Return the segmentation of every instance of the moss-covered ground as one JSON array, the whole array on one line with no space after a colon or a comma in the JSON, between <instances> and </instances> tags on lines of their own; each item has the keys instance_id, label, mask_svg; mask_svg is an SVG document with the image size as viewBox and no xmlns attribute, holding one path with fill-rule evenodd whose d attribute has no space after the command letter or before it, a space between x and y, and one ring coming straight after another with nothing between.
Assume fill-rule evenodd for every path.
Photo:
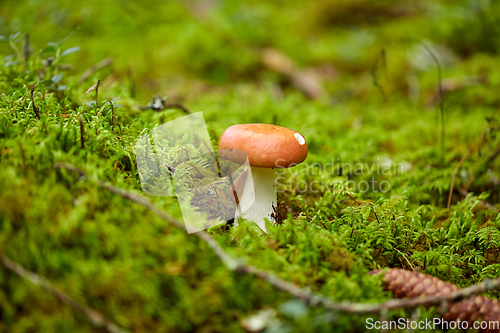
<instances>
[{"instance_id":1,"label":"moss-covered ground","mask_svg":"<svg viewBox=\"0 0 500 333\"><path fill-rule=\"evenodd\" d=\"M286 218L263 235L252 222L212 227L209 232L227 252L288 281L339 301L380 302L391 298L378 277L366 274L376 268L397 267L421 271L464 287L500 275L500 96L500 5L494 1L337 1L253 1L249 3L222 1L135 2L131 1L2 1L0 5L0 120L0 253L46 279L81 304L96 310L129 332L241 332L248 328L248 319L269 317L262 329L267 332L302 332L365 331L366 316L347 314L309 307L256 277L228 271L205 243L165 222L146 209L96 185L98 179L142 195L133 146L143 131L185 115L180 109L153 110L145 108L155 95L168 96L167 102L181 103L192 112L203 111L214 148L221 133L232 124L257 122L279 124L304 134L310 153L304 163L286 172L280 197ZM0 270L0 332L105 332L95 327L81 313L1 265ZM439 317L435 308L402 309L385 313L386 319ZM182 218L176 197L147 197L174 218ZM290 72L270 63L269 54L293 61ZM74 172L53 167L61 162L73 164L87 173L86 180ZM113 63L82 77L89 67L110 56ZM298 83L304 77L321 86L312 95ZM84 93L100 80L97 103L95 89ZM442 109L437 84L443 89ZM29 48L24 47L29 33Z\"/></svg>"}]
</instances>

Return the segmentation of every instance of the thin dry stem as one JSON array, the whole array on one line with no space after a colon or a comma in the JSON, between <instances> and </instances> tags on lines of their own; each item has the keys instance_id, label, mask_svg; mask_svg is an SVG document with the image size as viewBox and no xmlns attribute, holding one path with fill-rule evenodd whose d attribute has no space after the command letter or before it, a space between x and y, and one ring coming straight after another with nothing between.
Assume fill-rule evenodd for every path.
<instances>
[{"instance_id":1,"label":"thin dry stem","mask_svg":"<svg viewBox=\"0 0 500 333\"><path fill-rule=\"evenodd\" d=\"M165 108L177 108L183 111L185 114L190 115L191 113L186 107L179 103L164 103L163 106Z\"/></svg>"},{"instance_id":2,"label":"thin dry stem","mask_svg":"<svg viewBox=\"0 0 500 333\"><path fill-rule=\"evenodd\" d=\"M38 119L41 119L38 108L36 106L34 100L34 84L32 84L31 87L31 98L33 109L34 112Z\"/></svg>"}]
</instances>

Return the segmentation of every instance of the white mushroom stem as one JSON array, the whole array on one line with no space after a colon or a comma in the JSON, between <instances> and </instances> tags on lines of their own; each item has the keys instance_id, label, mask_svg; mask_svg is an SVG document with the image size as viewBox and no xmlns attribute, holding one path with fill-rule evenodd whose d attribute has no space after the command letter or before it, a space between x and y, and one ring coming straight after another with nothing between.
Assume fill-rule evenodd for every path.
<instances>
[{"instance_id":1,"label":"white mushroom stem","mask_svg":"<svg viewBox=\"0 0 500 333\"><path fill-rule=\"evenodd\" d=\"M239 204L236 210L236 217L240 216L256 223L266 233L265 222L265 218L272 222L275 222L271 215L274 211L272 207L276 207L277 203L276 182L276 173L274 169L270 168L250 167L251 175L247 180L242 194L240 195Z\"/></svg>"}]
</instances>

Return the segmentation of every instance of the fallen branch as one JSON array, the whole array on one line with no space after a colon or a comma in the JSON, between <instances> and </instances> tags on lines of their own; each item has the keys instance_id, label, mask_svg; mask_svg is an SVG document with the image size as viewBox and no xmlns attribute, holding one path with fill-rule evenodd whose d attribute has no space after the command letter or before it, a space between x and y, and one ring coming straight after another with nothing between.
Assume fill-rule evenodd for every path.
<instances>
[{"instance_id":1,"label":"fallen branch","mask_svg":"<svg viewBox=\"0 0 500 333\"><path fill-rule=\"evenodd\" d=\"M228 270L254 275L264 280L278 289L286 292L293 296L302 300L307 304L311 306L321 306L333 310L360 314L375 313L379 313L385 310L392 310L400 308L413 308L422 305L433 305L440 304L444 301L453 301L462 299L477 294L497 289L500 289L500 278L492 280L487 278L481 283L444 295L407 299L395 299L380 303L360 303L334 302L330 298L307 290L299 287L290 282L284 280L273 273L245 263L240 258L234 258L224 251L217 241L211 237L208 233L201 231L194 234L208 245L222 262ZM95 182L100 186L125 198L135 202L141 205L155 214L160 218L180 229L185 230L185 228L181 222L165 213L144 197L127 190L117 187L99 180ZM65 163L56 163L54 167L67 169L77 172L81 177L85 177L85 173L81 170L73 165Z\"/></svg>"},{"instance_id":2,"label":"fallen branch","mask_svg":"<svg viewBox=\"0 0 500 333\"><path fill-rule=\"evenodd\" d=\"M125 333L125 331L121 330L118 326L111 322L106 320L102 314L96 311L82 305L71 298L65 293L59 290L44 278L26 269L17 263L11 260L2 254L0 254L0 260L5 267L22 277L28 280L35 285L42 287L58 299L84 314L95 327L105 327L109 332L116 333Z\"/></svg>"}]
</instances>

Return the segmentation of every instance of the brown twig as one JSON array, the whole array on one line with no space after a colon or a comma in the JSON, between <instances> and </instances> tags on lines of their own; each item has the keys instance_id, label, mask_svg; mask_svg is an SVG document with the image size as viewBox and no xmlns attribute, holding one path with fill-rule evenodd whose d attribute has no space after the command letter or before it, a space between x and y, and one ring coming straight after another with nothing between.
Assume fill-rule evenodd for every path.
<instances>
[{"instance_id":1,"label":"brown twig","mask_svg":"<svg viewBox=\"0 0 500 333\"><path fill-rule=\"evenodd\" d=\"M111 118L111 127L115 126L114 125L114 105L112 101L110 101L111 109L112 109Z\"/></svg>"},{"instance_id":2,"label":"brown twig","mask_svg":"<svg viewBox=\"0 0 500 333\"><path fill-rule=\"evenodd\" d=\"M140 107L141 110L149 110L151 109L157 111L162 111L163 109L176 108L180 109L181 110L188 115L192 114L191 113L186 107L179 103L165 103L161 98L157 97L156 96L154 100L153 98L153 103ZM156 98L160 100L157 105L155 102Z\"/></svg>"},{"instance_id":3,"label":"brown twig","mask_svg":"<svg viewBox=\"0 0 500 333\"><path fill-rule=\"evenodd\" d=\"M394 248L398 253L402 254L402 255L406 261L409 265L413 272L414 271L415 271L414 267L412 265L408 259L407 259L405 254L396 248Z\"/></svg>"},{"instance_id":4,"label":"brown twig","mask_svg":"<svg viewBox=\"0 0 500 333\"><path fill-rule=\"evenodd\" d=\"M181 147L184 151L187 157L187 161L188 159L189 161L190 157L187 151L184 147Z\"/></svg>"},{"instance_id":5,"label":"brown twig","mask_svg":"<svg viewBox=\"0 0 500 333\"><path fill-rule=\"evenodd\" d=\"M41 287L57 298L84 314L95 327L105 327L109 332L116 333L124 333L125 331L121 330L117 325L105 319L102 314L75 301L66 294L55 287L46 279L26 269L17 263L11 260L2 254L0 254L0 261L5 267L14 272L21 277L26 279L35 285Z\"/></svg>"},{"instance_id":6,"label":"brown twig","mask_svg":"<svg viewBox=\"0 0 500 333\"><path fill-rule=\"evenodd\" d=\"M207 177L202 173L192 164L188 162L185 163L190 166L203 178Z\"/></svg>"},{"instance_id":7,"label":"brown twig","mask_svg":"<svg viewBox=\"0 0 500 333\"><path fill-rule=\"evenodd\" d=\"M356 199L350 194L347 192L345 192L346 195L357 204L360 205L361 205L361 202L360 202Z\"/></svg>"},{"instance_id":8,"label":"brown twig","mask_svg":"<svg viewBox=\"0 0 500 333\"><path fill-rule=\"evenodd\" d=\"M321 306L333 310L359 314L374 313L378 313L388 310L392 310L400 308L412 308L424 305L435 305L440 304L444 301L453 301L461 299L477 294L493 290L500 289L500 278L494 279L487 279L481 283L444 295L407 299L395 299L380 303L357 303L335 302L327 297L299 287L290 282L284 280L273 273L244 263L241 259L233 257L226 253L216 240L211 237L208 233L201 231L194 234L198 237L210 247L228 270L254 275L272 285L279 290L284 291L312 306ZM165 213L144 197L134 193L107 183L102 181L96 181L98 185L112 192L141 205L152 212L160 218L180 229L185 230L185 228L181 222ZM63 168L78 172L81 176L86 174L83 171L70 164L62 163L56 163L55 168Z\"/></svg>"},{"instance_id":9,"label":"brown twig","mask_svg":"<svg viewBox=\"0 0 500 333\"><path fill-rule=\"evenodd\" d=\"M102 80L98 80L96 85L95 92L96 108L98 108L99 107L98 92L101 81Z\"/></svg>"},{"instance_id":10,"label":"brown twig","mask_svg":"<svg viewBox=\"0 0 500 333\"><path fill-rule=\"evenodd\" d=\"M31 99L33 107L34 112L38 119L41 119L38 108L36 106L34 100L34 84L32 84L31 89Z\"/></svg>"},{"instance_id":11,"label":"brown twig","mask_svg":"<svg viewBox=\"0 0 500 333\"><path fill-rule=\"evenodd\" d=\"M372 207L373 210L372 210L376 219L379 224L380 224L380 221L377 214L375 210L375 207Z\"/></svg>"},{"instance_id":12,"label":"brown twig","mask_svg":"<svg viewBox=\"0 0 500 333\"><path fill-rule=\"evenodd\" d=\"M192 113L185 107L181 104L177 103L164 103L163 106L165 108L177 108L181 110L188 115Z\"/></svg>"},{"instance_id":13,"label":"brown twig","mask_svg":"<svg viewBox=\"0 0 500 333\"><path fill-rule=\"evenodd\" d=\"M320 220L318 220L319 223L327 230L328 230L328 227Z\"/></svg>"},{"instance_id":14,"label":"brown twig","mask_svg":"<svg viewBox=\"0 0 500 333\"><path fill-rule=\"evenodd\" d=\"M174 175L175 175L176 169L173 167L165 163L161 162L161 164L165 166L169 171L171 173Z\"/></svg>"},{"instance_id":15,"label":"brown twig","mask_svg":"<svg viewBox=\"0 0 500 333\"><path fill-rule=\"evenodd\" d=\"M79 118L80 130L81 147L83 149L85 149L84 138L84 125L80 114Z\"/></svg>"}]
</instances>

